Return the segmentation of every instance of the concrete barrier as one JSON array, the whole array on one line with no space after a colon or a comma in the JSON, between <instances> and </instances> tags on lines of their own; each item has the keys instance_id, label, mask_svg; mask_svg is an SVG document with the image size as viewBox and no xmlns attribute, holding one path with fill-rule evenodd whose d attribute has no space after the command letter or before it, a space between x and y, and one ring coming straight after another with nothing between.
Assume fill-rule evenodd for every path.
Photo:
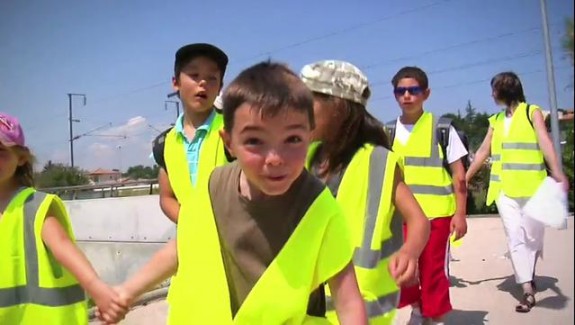
<instances>
[{"instance_id":1,"label":"concrete barrier","mask_svg":"<svg viewBox=\"0 0 575 325\"><path fill-rule=\"evenodd\" d=\"M166 242L175 236L175 225L164 215L159 206L159 195L144 196L82 200L64 201L70 215L73 227L79 247L86 255L102 278L110 284L117 284L122 282L136 271Z\"/></svg>"}]
</instances>

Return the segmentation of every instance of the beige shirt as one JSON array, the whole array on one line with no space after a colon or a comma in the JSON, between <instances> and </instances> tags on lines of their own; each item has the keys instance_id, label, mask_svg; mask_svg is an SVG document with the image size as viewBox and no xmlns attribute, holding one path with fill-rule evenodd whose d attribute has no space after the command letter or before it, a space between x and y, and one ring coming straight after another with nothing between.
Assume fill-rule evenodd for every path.
<instances>
[{"instance_id":1,"label":"beige shirt","mask_svg":"<svg viewBox=\"0 0 575 325\"><path fill-rule=\"evenodd\" d=\"M232 315L235 315L253 287L281 250L317 196L322 192L325 187L319 180L304 171L285 194L260 200L251 201L240 195L239 190L240 166L236 162L215 169L210 179L209 188L212 205L222 248L222 254L229 286ZM322 287L317 289L310 297L307 314L315 316L323 316L325 312L325 300Z\"/></svg>"}]
</instances>

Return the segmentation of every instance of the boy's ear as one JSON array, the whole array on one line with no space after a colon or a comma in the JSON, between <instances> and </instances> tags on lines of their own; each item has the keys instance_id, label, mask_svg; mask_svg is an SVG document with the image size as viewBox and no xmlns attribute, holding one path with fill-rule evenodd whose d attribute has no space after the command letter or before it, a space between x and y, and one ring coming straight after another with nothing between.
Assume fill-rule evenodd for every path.
<instances>
[{"instance_id":1,"label":"boy's ear","mask_svg":"<svg viewBox=\"0 0 575 325\"><path fill-rule=\"evenodd\" d=\"M175 76L173 76L172 79L172 86L175 91L179 91L179 81L177 77Z\"/></svg>"},{"instance_id":2,"label":"boy's ear","mask_svg":"<svg viewBox=\"0 0 575 325\"><path fill-rule=\"evenodd\" d=\"M231 156L235 157L235 153L233 151L231 147L231 137L229 133L225 130L223 129L219 131L220 136L222 139L224 143L224 145L226 149L230 154Z\"/></svg>"},{"instance_id":3,"label":"boy's ear","mask_svg":"<svg viewBox=\"0 0 575 325\"><path fill-rule=\"evenodd\" d=\"M424 92L424 100L427 100L429 97L431 93L431 89L429 88L427 88Z\"/></svg>"}]
</instances>

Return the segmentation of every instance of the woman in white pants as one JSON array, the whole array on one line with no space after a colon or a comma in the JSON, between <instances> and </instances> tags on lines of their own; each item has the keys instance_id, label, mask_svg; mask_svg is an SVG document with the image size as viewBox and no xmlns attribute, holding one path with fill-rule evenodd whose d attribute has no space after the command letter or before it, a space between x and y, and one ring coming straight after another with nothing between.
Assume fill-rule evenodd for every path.
<instances>
[{"instance_id":1,"label":"woman in white pants","mask_svg":"<svg viewBox=\"0 0 575 325\"><path fill-rule=\"evenodd\" d=\"M484 164L489 156L491 161L491 174L486 204L490 205L495 202L502 220L507 238L510 255L516 282L522 286L524 294L521 303L515 307L517 312L529 312L536 302L534 277L537 258L542 254L544 226L540 223L525 216L521 209L535 192L547 175L547 169L553 179L563 183L566 191L568 187L567 178L558 165L558 158L546 128L541 109L535 105L527 104L521 82L514 72L504 72L496 75L491 81L492 95L497 105L501 106L503 110L489 118L490 126L483 142L478 150L466 176L467 183Z\"/></svg>"}]
</instances>

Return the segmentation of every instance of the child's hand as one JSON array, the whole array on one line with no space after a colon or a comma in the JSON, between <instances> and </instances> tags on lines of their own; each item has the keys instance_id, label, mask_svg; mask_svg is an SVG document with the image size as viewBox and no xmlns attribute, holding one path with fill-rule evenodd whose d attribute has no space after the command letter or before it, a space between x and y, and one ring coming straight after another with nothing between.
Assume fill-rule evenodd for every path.
<instances>
[{"instance_id":1,"label":"child's hand","mask_svg":"<svg viewBox=\"0 0 575 325\"><path fill-rule=\"evenodd\" d=\"M558 172L560 173L553 173L552 176L557 182L561 183L561 185L564 191L567 192L569 191L569 181L567 177L563 172Z\"/></svg>"},{"instance_id":2,"label":"child's hand","mask_svg":"<svg viewBox=\"0 0 575 325\"><path fill-rule=\"evenodd\" d=\"M98 309L98 318L107 324L115 324L124 318L128 310L128 305L119 297L118 293L102 281L98 280L89 287L88 292L93 299Z\"/></svg>"},{"instance_id":3,"label":"child's hand","mask_svg":"<svg viewBox=\"0 0 575 325\"><path fill-rule=\"evenodd\" d=\"M402 250L398 250L390 259L389 266L389 270L391 275L394 279L398 286L406 286L417 282L417 262L418 258L412 254Z\"/></svg>"},{"instance_id":4,"label":"child's hand","mask_svg":"<svg viewBox=\"0 0 575 325\"><path fill-rule=\"evenodd\" d=\"M129 308L133 303L135 298L133 296L124 286L124 285L113 287L113 289L116 293L117 295L113 301L122 306L126 306Z\"/></svg>"},{"instance_id":5,"label":"child's hand","mask_svg":"<svg viewBox=\"0 0 575 325\"><path fill-rule=\"evenodd\" d=\"M465 215L454 215L450 223L450 234L455 234L454 241L456 241L465 236L467 232L467 228L466 217Z\"/></svg>"}]
</instances>

